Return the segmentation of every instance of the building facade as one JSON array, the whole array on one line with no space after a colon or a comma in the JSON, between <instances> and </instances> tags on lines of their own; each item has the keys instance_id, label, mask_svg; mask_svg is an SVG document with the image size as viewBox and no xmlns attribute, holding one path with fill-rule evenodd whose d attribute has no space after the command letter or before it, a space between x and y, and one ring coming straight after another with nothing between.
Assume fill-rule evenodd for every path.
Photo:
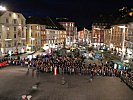
<instances>
[{"instance_id":1,"label":"building facade","mask_svg":"<svg viewBox=\"0 0 133 100\"><path fill-rule=\"evenodd\" d=\"M127 25L129 25L128 34L128 39L127 44L128 46L127 51L129 58L133 58L133 22L131 22Z\"/></svg>"},{"instance_id":2,"label":"building facade","mask_svg":"<svg viewBox=\"0 0 133 100\"><path fill-rule=\"evenodd\" d=\"M89 30L85 28L82 28L78 30L78 42L82 44L91 44L91 31L89 31Z\"/></svg>"},{"instance_id":3,"label":"building facade","mask_svg":"<svg viewBox=\"0 0 133 100\"><path fill-rule=\"evenodd\" d=\"M27 24L27 33L26 31L27 35L27 40L26 38L27 46L27 51L34 51L38 50L41 46L41 34L44 32L41 30L42 26L43 25L35 24Z\"/></svg>"},{"instance_id":4,"label":"building facade","mask_svg":"<svg viewBox=\"0 0 133 100\"><path fill-rule=\"evenodd\" d=\"M59 24L63 26L66 30L66 45L71 45L76 42L76 38L77 30L76 23L73 21L66 18L58 18L56 19L59 23Z\"/></svg>"},{"instance_id":5,"label":"building facade","mask_svg":"<svg viewBox=\"0 0 133 100\"><path fill-rule=\"evenodd\" d=\"M116 25L113 25L111 29L111 35L110 48L112 48L112 49L117 51L117 53L123 52L123 49L125 52L127 47L128 33L128 25L126 24L120 24Z\"/></svg>"},{"instance_id":6,"label":"building facade","mask_svg":"<svg viewBox=\"0 0 133 100\"><path fill-rule=\"evenodd\" d=\"M105 23L94 23L92 26L92 31L91 40L92 44L94 47L99 48L104 45L104 28L108 25Z\"/></svg>"},{"instance_id":7,"label":"building facade","mask_svg":"<svg viewBox=\"0 0 133 100\"><path fill-rule=\"evenodd\" d=\"M25 52L26 46L26 22L25 24L26 19L24 17L21 13L18 13L10 11L0 11L0 45L1 51L2 53L6 53L6 55L9 51L13 53L21 53Z\"/></svg>"},{"instance_id":8,"label":"building facade","mask_svg":"<svg viewBox=\"0 0 133 100\"><path fill-rule=\"evenodd\" d=\"M47 45L51 48L63 47L65 41L66 35L66 31L64 30L48 29L46 29L46 40L45 47Z\"/></svg>"},{"instance_id":9,"label":"building facade","mask_svg":"<svg viewBox=\"0 0 133 100\"><path fill-rule=\"evenodd\" d=\"M111 47L110 46L111 38L111 28L112 27L109 26L105 27L104 32L104 43L107 48Z\"/></svg>"},{"instance_id":10,"label":"building facade","mask_svg":"<svg viewBox=\"0 0 133 100\"><path fill-rule=\"evenodd\" d=\"M55 20L48 17L44 18L30 17L27 20L27 49L29 49L29 51L34 51L40 49L38 48L43 48L45 50L49 50L47 49L61 47L63 46L66 39L66 30L62 27L64 26L62 26L55 21Z\"/></svg>"}]
</instances>

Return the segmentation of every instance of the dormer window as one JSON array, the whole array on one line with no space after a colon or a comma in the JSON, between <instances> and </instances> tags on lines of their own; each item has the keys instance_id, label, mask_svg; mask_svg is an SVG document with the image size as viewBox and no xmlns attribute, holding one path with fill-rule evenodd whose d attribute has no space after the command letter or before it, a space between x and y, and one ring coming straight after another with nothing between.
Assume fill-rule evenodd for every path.
<instances>
[{"instance_id":1,"label":"dormer window","mask_svg":"<svg viewBox=\"0 0 133 100\"><path fill-rule=\"evenodd\" d=\"M9 23L9 19L7 17L6 19L6 23Z\"/></svg>"},{"instance_id":2,"label":"dormer window","mask_svg":"<svg viewBox=\"0 0 133 100\"><path fill-rule=\"evenodd\" d=\"M19 14L18 17L19 18L20 18Z\"/></svg>"},{"instance_id":3,"label":"dormer window","mask_svg":"<svg viewBox=\"0 0 133 100\"><path fill-rule=\"evenodd\" d=\"M11 13L9 13L9 17L11 17Z\"/></svg>"}]
</instances>

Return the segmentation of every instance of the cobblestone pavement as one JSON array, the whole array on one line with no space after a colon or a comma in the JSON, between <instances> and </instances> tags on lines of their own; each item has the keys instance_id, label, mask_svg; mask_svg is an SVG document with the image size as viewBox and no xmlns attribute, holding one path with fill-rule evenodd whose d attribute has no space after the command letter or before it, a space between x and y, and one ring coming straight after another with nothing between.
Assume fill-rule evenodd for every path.
<instances>
[{"instance_id":1,"label":"cobblestone pavement","mask_svg":"<svg viewBox=\"0 0 133 100\"><path fill-rule=\"evenodd\" d=\"M65 76L60 75L54 76L53 74L49 73L42 73L38 74L35 72L34 71L34 75L31 70L28 72L27 73L27 68L18 67L14 66L15 67L8 67L1 69L0 70L0 100L20 100L21 96L26 94L27 95L32 95L32 100L132 100L133 98L133 91L127 86L122 82L120 82L120 79L116 77L102 77L98 76L93 79L92 82L90 80L88 76L72 75L73 76L67 75L63 75ZM37 89L37 90L32 91L32 86L33 86L37 83L38 88ZM65 83L64 85L60 84L62 83L62 77L64 77Z\"/></svg>"}]
</instances>

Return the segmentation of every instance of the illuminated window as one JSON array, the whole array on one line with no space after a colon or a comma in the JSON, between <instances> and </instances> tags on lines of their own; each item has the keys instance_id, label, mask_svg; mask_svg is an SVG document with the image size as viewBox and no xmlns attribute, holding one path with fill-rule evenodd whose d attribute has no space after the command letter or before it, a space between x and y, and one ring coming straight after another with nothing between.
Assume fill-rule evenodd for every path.
<instances>
[{"instance_id":1,"label":"illuminated window","mask_svg":"<svg viewBox=\"0 0 133 100\"><path fill-rule=\"evenodd\" d=\"M38 25L37 28L36 26L37 30L39 29Z\"/></svg>"},{"instance_id":2,"label":"illuminated window","mask_svg":"<svg viewBox=\"0 0 133 100\"><path fill-rule=\"evenodd\" d=\"M68 26L67 22L66 25L67 26Z\"/></svg>"},{"instance_id":3,"label":"illuminated window","mask_svg":"<svg viewBox=\"0 0 133 100\"><path fill-rule=\"evenodd\" d=\"M72 28L74 26L73 22L72 24Z\"/></svg>"},{"instance_id":4,"label":"illuminated window","mask_svg":"<svg viewBox=\"0 0 133 100\"><path fill-rule=\"evenodd\" d=\"M71 28L71 24L70 22L70 26Z\"/></svg>"},{"instance_id":5,"label":"illuminated window","mask_svg":"<svg viewBox=\"0 0 133 100\"><path fill-rule=\"evenodd\" d=\"M33 35L31 31L31 33L31 38Z\"/></svg>"}]
</instances>

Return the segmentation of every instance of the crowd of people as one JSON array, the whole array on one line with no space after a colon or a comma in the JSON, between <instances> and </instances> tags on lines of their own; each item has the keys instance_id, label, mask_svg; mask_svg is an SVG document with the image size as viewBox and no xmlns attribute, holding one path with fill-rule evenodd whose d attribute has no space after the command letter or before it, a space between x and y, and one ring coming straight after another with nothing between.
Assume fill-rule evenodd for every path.
<instances>
[{"instance_id":1,"label":"crowd of people","mask_svg":"<svg viewBox=\"0 0 133 100\"><path fill-rule=\"evenodd\" d=\"M57 71L57 74L61 74L62 75L66 74L71 75L87 75L91 77L92 79L95 76L116 76L121 78L122 75L125 75L125 77L130 78L132 80L133 80L133 76L126 71L114 69L113 67L108 64L105 64L105 65L102 63L98 65L94 63L86 63L82 57L73 58L68 56L63 57L61 56L55 56L54 54L43 58L41 57L39 57L35 59L30 60L28 59L7 59L8 63L8 65L19 65L25 67L26 67L29 69L27 70L32 69L33 73L35 71L43 73L54 73L56 67ZM5 59L4 61L6 61Z\"/></svg>"},{"instance_id":2,"label":"crowd of people","mask_svg":"<svg viewBox=\"0 0 133 100\"><path fill-rule=\"evenodd\" d=\"M14 60L13 59L9 60L8 61L10 65L19 65L24 66L28 68L29 69L27 70L32 69L34 72L35 70L39 72L54 73L54 69L57 68L57 74L62 74L62 75L66 74L71 75L75 74L80 75L90 75L92 78L97 75L98 76L116 76L120 77L123 73L123 72L124 71L115 69L109 65L105 64L107 65L100 64L98 65L94 63L89 63L87 64L82 57L76 58L72 58L67 56L63 57L59 56L61 57L53 56L55 55L51 55L45 58L39 58L30 60L26 59Z\"/></svg>"}]
</instances>

